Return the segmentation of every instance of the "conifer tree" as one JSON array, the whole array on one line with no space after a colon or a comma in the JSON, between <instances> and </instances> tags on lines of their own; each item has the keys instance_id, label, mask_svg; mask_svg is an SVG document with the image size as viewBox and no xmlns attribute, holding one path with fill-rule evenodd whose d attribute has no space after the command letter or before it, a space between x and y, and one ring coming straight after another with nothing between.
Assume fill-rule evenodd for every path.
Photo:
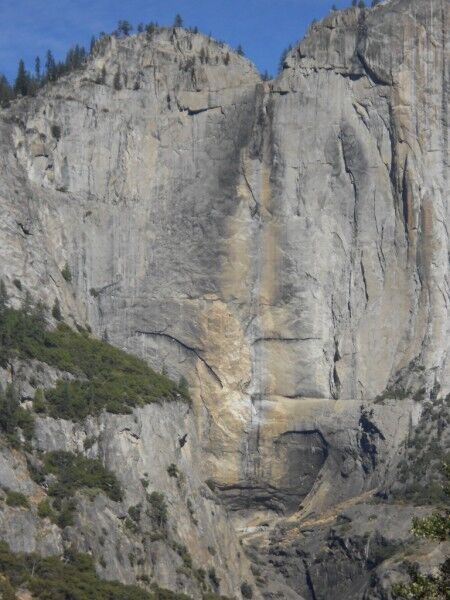
<instances>
[{"instance_id":1,"label":"conifer tree","mask_svg":"<svg viewBox=\"0 0 450 600\"><path fill-rule=\"evenodd\" d=\"M25 68L24 61L20 59L19 63L18 70L14 86L14 90L17 95L25 96L29 93L30 83L30 79L28 74Z\"/></svg>"},{"instance_id":2,"label":"conifer tree","mask_svg":"<svg viewBox=\"0 0 450 600\"><path fill-rule=\"evenodd\" d=\"M7 106L12 98L14 93L5 76L0 74L0 107Z\"/></svg>"},{"instance_id":3,"label":"conifer tree","mask_svg":"<svg viewBox=\"0 0 450 600\"><path fill-rule=\"evenodd\" d=\"M56 297L52 310L52 315L55 320L60 321L62 320L62 315L59 301Z\"/></svg>"},{"instance_id":4,"label":"conifer tree","mask_svg":"<svg viewBox=\"0 0 450 600\"><path fill-rule=\"evenodd\" d=\"M41 64L40 57L38 56L36 56L35 61L35 78L37 83L39 84L41 79Z\"/></svg>"},{"instance_id":5,"label":"conifer tree","mask_svg":"<svg viewBox=\"0 0 450 600\"><path fill-rule=\"evenodd\" d=\"M126 20L121 20L118 22L117 33L120 36L126 37L129 36L133 28L133 26Z\"/></svg>"},{"instance_id":6,"label":"conifer tree","mask_svg":"<svg viewBox=\"0 0 450 600\"><path fill-rule=\"evenodd\" d=\"M113 85L114 89L118 91L122 89L121 81L121 77L120 68L118 68L114 76L113 83Z\"/></svg>"},{"instance_id":7,"label":"conifer tree","mask_svg":"<svg viewBox=\"0 0 450 600\"><path fill-rule=\"evenodd\" d=\"M179 13L175 16L174 23L173 27L178 28L183 27L183 20Z\"/></svg>"},{"instance_id":8,"label":"conifer tree","mask_svg":"<svg viewBox=\"0 0 450 600\"><path fill-rule=\"evenodd\" d=\"M292 49L292 45L291 44L286 48L285 48L280 57L278 70L280 74L280 72L285 68L285 63L287 56Z\"/></svg>"},{"instance_id":9,"label":"conifer tree","mask_svg":"<svg viewBox=\"0 0 450 600\"><path fill-rule=\"evenodd\" d=\"M0 281L0 312L3 312L7 306L8 300L8 296L6 286L2 278Z\"/></svg>"},{"instance_id":10,"label":"conifer tree","mask_svg":"<svg viewBox=\"0 0 450 600\"><path fill-rule=\"evenodd\" d=\"M146 25L145 24L145 29L146 33L150 36L151 35L156 31L158 26L157 23L153 22L151 22Z\"/></svg>"},{"instance_id":11,"label":"conifer tree","mask_svg":"<svg viewBox=\"0 0 450 600\"><path fill-rule=\"evenodd\" d=\"M55 81L57 76L57 72L56 65L54 58L51 51L49 50L47 51L45 68L46 70L46 79L49 81Z\"/></svg>"}]
</instances>

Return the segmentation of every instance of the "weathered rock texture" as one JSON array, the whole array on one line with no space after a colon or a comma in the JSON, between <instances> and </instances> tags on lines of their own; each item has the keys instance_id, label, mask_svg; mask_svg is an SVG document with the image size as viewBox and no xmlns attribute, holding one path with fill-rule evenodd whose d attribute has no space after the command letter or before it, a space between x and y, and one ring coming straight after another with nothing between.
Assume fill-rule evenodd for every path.
<instances>
[{"instance_id":1,"label":"weathered rock texture","mask_svg":"<svg viewBox=\"0 0 450 600\"><path fill-rule=\"evenodd\" d=\"M211 480L244 529L259 510L263 519L302 509L319 512L384 485L393 478L398 449L421 413L419 398L450 392L449 315L449 107L450 5L448 0L393 0L371 10L347 9L311 26L306 38L288 55L283 72L275 81L263 83L249 62L208 38L176 29L119 40L105 39L85 69L43 89L36 98L17 101L0 119L2 275L18 302L22 293L10 285L14 279L49 305L58 296L66 319L89 324L99 336L106 331L111 342L145 358L154 367L189 379L200 457L196 477ZM60 274L66 260L74 278L69 285ZM373 405L379 394L393 400Z\"/></svg>"}]
</instances>

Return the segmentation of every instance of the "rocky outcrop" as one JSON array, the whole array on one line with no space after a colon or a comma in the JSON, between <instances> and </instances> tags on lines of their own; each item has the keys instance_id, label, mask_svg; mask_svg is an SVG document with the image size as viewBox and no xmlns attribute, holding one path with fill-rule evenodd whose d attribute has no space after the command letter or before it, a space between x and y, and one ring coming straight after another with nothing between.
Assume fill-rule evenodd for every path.
<instances>
[{"instance_id":1,"label":"rocky outcrop","mask_svg":"<svg viewBox=\"0 0 450 600\"><path fill-rule=\"evenodd\" d=\"M372 491L340 501L331 488L326 493L334 497L333 507L315 512L304 510L273 522L261 522L242 531L245 552L255 564L253 568L257 582L265 597L270 598L270 584L273 572L281 572L289 588L298 592L307 600L392 600L393 585L408 580L408 573L414 565L424 574L435 573L449 553L449 544L437 540L430 542L413 536L411 530L413 518L427 517L431 514L433 506L445 504L446 500L443 485L442 461L450 445L450 402L446 401L427 403L417 427L411 430L407 443L400 448L400 460L395 468L392 462L388 468L390 476ZM372 459L379 460L372 436L380 434L373 416L369 422L364 415L363 431L369 436L363 445L371 448L369 465Z\"/></svg>"},{"instance_id":2,"label":"rocky outcrop","mask_svg":"<svg viewBox=\"0 0 450 600\"><path fill-rule=\"evenodd\" d=\"M200 35L173 28L124 39L104 38L86 67L45 88L33 99L22 99L0 114L2 276L18 303L27 290L50 306L58 297L66 321L85 325L177 379L187 377L193 399L192 434L198 442L195 481L207 480L231 511L235 527L243 530L301 510L303 516L331 510L334 506L386 486L394 476L401 444L420 419L422 399L450 392L448 256L449 104L449 0L392 0L369 10L337 11L311 27L305 39L287 56L284 70L274 82L262 82L252 65L223 45ZM166 437L166 417L158 416L162 423L149 435ZM238 578L229 577L227 592L236 593ZM68 283L60 273L67 262L73 279ZM134 453L132 446L122 447L120 456ZM150 450L141 449L138 462ZM202 544L194 552L202 558Z\"/></svg>"}]
</instances>

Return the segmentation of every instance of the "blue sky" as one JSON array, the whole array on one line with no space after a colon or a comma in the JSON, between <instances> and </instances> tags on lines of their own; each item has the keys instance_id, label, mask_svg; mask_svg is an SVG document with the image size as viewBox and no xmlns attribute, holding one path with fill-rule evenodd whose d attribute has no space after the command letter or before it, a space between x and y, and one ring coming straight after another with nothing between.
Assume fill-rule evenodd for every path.
<instances>
[{"instance_id":1,"label":"blue sky","mask_svg":"<svg viewBox=\"0 0 450 600\"><path fill-rule=\"evenodd\" d=\"M35 56L39 54L43 60L47 49L51 49L57 59L63 58L69 46L79 43L88 46L91 36L103 31L109 32L114 30L119 19L126 19L135 25L140 22L156 21L161 25L172 25L175 14L180 13L186 26L198 26L199 30L234 46L242 44L247 55L261 71L268 70L272 75L276 72L279 56L285 47L301 38L312 19L321 17L328 13L334 0L127 0L118 0L0 0L0 21L2 25L2 34L0 38L0 73L4 73L10 80L14 79L19 59L23 58L28 69L33 70ZM337 7L349 6L350 0L335 0Z\"/></svg>"}]
</instances>

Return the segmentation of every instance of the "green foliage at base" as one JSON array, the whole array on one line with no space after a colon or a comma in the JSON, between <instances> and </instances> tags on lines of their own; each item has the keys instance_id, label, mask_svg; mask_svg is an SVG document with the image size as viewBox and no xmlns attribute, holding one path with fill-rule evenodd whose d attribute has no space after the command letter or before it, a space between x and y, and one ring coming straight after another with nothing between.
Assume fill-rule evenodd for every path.
<instances>
[{"instance_id":1,"label":"green foliage at base","mask_svg":"<svg viewBox=\"0 0 450 600\"><path fill-rule=\"evenodd\" d=\"M428 504L438 506L447 504L449 498L444 486L445 474L442 469L442 463L450 462L450 454L444 426L449 417L450 396L425 404L420 421L409 437L403 460L399 463L398 472L398 484L391 494L394 501L405 501L419 505Z\"/></svg>"},{"instance_id":2,"label":"green foliage at base","mask_svg":"<svg viewBox=\"0 0 450 600\"><path fill-rule=\"evenodd\" d=\"M443 541L450 537L450 512L442 513L435 512L432 516L422 519L414 519L412 531L417 537L421 537Z\"/></svg>"},{"instance_id":3,"label":"green foliage at base","mask_svg":"<svg viewBox=\"0 0 450 600\"><path fill-rule=\"evenodd\" d=\"M416 568L411 567L409 573L411 582L395 585L392 590L394 598L401 600L450 600L450 559L448 559L441 565L439 574L437 576L431 575L426 576L419 573ZM436 512L429 517L422 519L413 519L413 525L412 532L415 536L433 540L444 541L450 539L450 511L447 507L440 512ZM443 470L447 481L443 487L444 494L449 498L450 496L450 464L446 463Z\"/></svg>"},{"instance_id":4,"label":"green foliage at base","mask_svg":"<svg viewBox=\"0 0 450 600\"><path fill-rule=\"evenodd\" d=\"M57 556L44 558L36 554L12 553L5 542L0 542L0 590L3 600L15 600L15 593L19 588L29 590L33 596L34 600L192 600L189 596L160 588L152 584L150 592L135 586L122 584L118 582L102 580L96 573L92 557L86 555L69 552L62 558ZM214 594L208 594L202 597L206 600L230 600L224 597Z\"/></svg>"},{"instance_id":5,"label":"green foliage at base","mask_svg":"<svg viewBox=\"0 0 450 600\"><path fill-rule=\"evenodd\" d=\"M446 559L448 560L441 566L439 575L435 577L431 576L424 576L411 569L410 573L411 581L405 584L398 584L393 587L393 597L399 600L448 600L450 597L450 559Z\"/></svg>"},{"instance_id":6,"label":"green foliage at base","mask_svg":"<svg viewBox=\"0 0 450 600\"><path fill-rule=\"evenodd\" d=\"M433 513L431 516L423 519L414 519L413 524L412 533L418 537L443 541L450 538L450 509L448 508L450 497L450 463L445 463L443 469L443 473L446 479L446 484L442 487L444 495L447 501L447 507L441 511Z\"/></svg>"},{"instance_id":7,"label":"green foliage at base","mask_svg":"<svg viewBox=\"0 0 450 600\"><path fill-rule=\"evenodd\" d=\"M80 420L89 415L95 415L105 410L113 413L122 414L131 412L133 408L163 399L170 400L181 398L188 401L189 397L185 386L180 387L165 376L150 369L145 362L103 341L93 338L86 331L76 332L61 322L55 330L46 329L45 311L41 305L31 308L31 302L28 297L21 310L11 309L0 297L0 366L5 367L15 358L39 360L81 379L80 381L59 381L54 389L45 392L45 400L39 398L40 413L46 411L51 417Z\"/></svg>"},{"instance_id":8,"label":"green foliage at base","mask_svg":"<svg viewBox=\"0 0 450 600\"><path fill-rule=\"evenodd\" d=\"M115 582L109 582L100 579L95 571L92 558L86 555L71 553L62 560L58 557L42 558L34 554L13 554L5 542L0 542L0 572L5 578L5 584L11 589L16 590L20 587L28 589L36 600L63 600L67 599L86 600L156 600L156 595L134 586L128 586Z\"/></svg>"},{"instance_id":9,"label":"green foliage at base","mask_svg":"<svg viewBox=\"0 0 450 600\"><path fill-rule=\"evenodd\" d=\"M2 600L16 600L16 595L14 589L8 580L4 580L0 581L0 592Z\"/></svg>"}]
</instances>

